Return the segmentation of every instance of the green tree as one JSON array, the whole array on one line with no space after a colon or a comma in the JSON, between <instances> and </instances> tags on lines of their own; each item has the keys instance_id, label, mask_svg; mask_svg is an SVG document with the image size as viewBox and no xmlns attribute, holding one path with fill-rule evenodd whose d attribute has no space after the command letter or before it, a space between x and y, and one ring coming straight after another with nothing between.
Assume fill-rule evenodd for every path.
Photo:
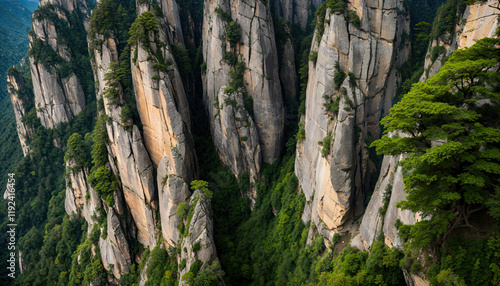
<instances>
[{"instance_id":1,"label":"green tree","mask_svg":"<svg viewBox=\"0 0 500 286\"><path fill-rule=\"evenodd\" d=\"M474 228L468 220L471 215L489 205L491 214L496 218L500 218L498 209L500 169L500 131L498 122L500 93L500 75L498 71L498 63L500 58L499 39L484 38L468 49L456 50L437 75L431 78L425 83L416 83L403 99L391 109L390 114L381 121L387 127L383 138L373 143L379 153L390 155L407 154L406 158L401 162L403 169L408 172L404 179L407 198L396 206L421 214L423 220L412 226L404 226L409 229L410 246L416 248L427 246L438 247L444 243L451 232L458 228Z\"/></svg>"}]
</instances>

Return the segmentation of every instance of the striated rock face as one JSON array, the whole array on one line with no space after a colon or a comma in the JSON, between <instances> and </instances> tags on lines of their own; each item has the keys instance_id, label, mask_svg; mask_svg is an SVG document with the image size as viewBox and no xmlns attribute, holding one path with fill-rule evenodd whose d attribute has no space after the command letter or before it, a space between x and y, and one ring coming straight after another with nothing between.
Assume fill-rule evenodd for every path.
<instances>
[{"instance_id":1,"label":"striated rock face","mask_svg":"<svg viewBox=\"0 0 500 286\"><path fill-rule=\"evenodd\" d=\"M105 269L112 272L115 278L119 279L124 274L130 273L131 259L129 251L129 246L127 240L120 224L120 220L114 212L113 208L109 207L107 213L107 236L104 240L102 236L99 239L99 246L101 254L101 258Z\"/></svg>"},{"instance_id":2,"label":"striated rock face","mask_svg":"<svg viewBox=\"0 0 500 286\"><path fill-rule=\"evenodd\" d=\"M199 260L203 263L200 269L203 269L207 267L214 261L218 262L214 239L213 238L213 222L211 214L211 207L210 200L203 195L200 190L196 190L191 197L189 201L190 207L194 208L194 214L188 227L189 227L188 235L181 241L181 249L183 250L178 258L178 264L184 259L186 259L186 266L180 273L179 277L181 277L188 272L192 264ZM199 244L199 250L195 252L193 248L195 244ZM186 285L186 281L179 281L179 285ZM188 251L184 251L185 248Z\"/></svg>"},{"instance_id":3,"label":"striated rock face","mask_svg":"<svg viewBox=\"0 0 500 286\"><path fill-rule=\"evenodd\" d=\"M382 164L380 176L373 194L363 217L360 227L360 233L366 249L378 238L382 229L385 236L385 244L402 249L404 243L397 234L397 230L394 226L397 220L404 224L413 224L417 221L418 217L410 211L400 209L395 207L396 203L400 202L406 198L403 181L402 168L397 166L402 157L385 156ZM384 219L380 215L379 210L384 204L384 200L389 200L389 204Z\"/></svg>"},{"instance_id":4,"label":"striated rock face","mask_svg":"<svg viewBox=\"0 0 500 286\"><path fill-rule=\"evenodd\" d=\"M313 221L322 235L331 239L334 233L342 231L342 224L354 215L361 215L364 208L364 194L369 185L369 174L376 168L369 158L366 142L380 137L379 122L382 115L388 112L396 88L396 67L404 62L408 55L408 50L397 51L399 44L397 40L404 31L409 32L409 18L396 13L397 9L404 10L403 1L376 2L360 0L347 5L346 11L355 10L360 19L360 26L356 27L347 21L344 14L326 12L323 35L319 35L317 30L313 40L312 53L317 53L317 61L309 63L309 76L306 99L306 113L302 120L305 136L304 140L298 144L295 171L306 197L307 203L303 219ZM336 86L335 81L339 82L341 86Z\"/></svg>"},{"instance_id":5,"label":"striated rock face","mask_svg":"<svg viewBox=\"0 0 500 286\"><path fill-rule=\"evenodd\" d=\"M159 204L163 236L170 246L175 246L179 237L179 232L177 228L178 220L175 215L178 204L184 202L190 195L189 182L197 177L197 160L192 136L190 130L190 121L189 108L181 77L170 48L168 37L162 32L169 22L164 19L160 19L160 28L155 32L155 36L150 38L148 43L139 42L132 46L132 75L138 111L143 125L144 142L154 164L158 167L157 176L159 191ZM155 67L166 63L170 63L166 70L160 70ZM147 5L142 5L138 10L149 11ZM156 57L158 53L162 54L161 58Z\"/></svg>"},{"instance_id":6,"label":"striated rock face","mask_svg":"<svg viewBox=\"0 0 500 286\"><path fill-rule=\"evenodd\" d=\"M498 0L489 0L484 2L479 1L472 5L468 5L455 26L453 35L448 32L431 41L426 57L424 72L420 79L421 82L425 82L430 77L435 75L444 64L445 60L456 50L473 45L476 41L485 37L494 37L497 28L499 24L498 19L498 9L496 8L498 4ZM444 47L443 52L433 61L431 54L434 48L439 46Z\"/></svg>"},{"instance_id":7,"label":"striated rock face","mask_svg":"<svg viewBox=\"0 0 500 286\"><path fill-rule=\"evenodd\" d=\"M81 86L80 81L75 74L65 75L59 70L60 66L54 66L45 64L36 56L37 52L29 56L31 72L35 97L35 104L37 115L40 119L42 125L47 128L52 128L62 122L66 122L72 119L85 108L85 95ZM65 35L58 35L62 31L57 31L56 26L51 20L40 15L36 10L33 16L33 32L29 37L30 44L29 45L30 50L39 50L43 48L48 49L47 44L64 61L68 63L72 60L68 45L60 43L61 39ZM86 1L76 2L54 1L49 3L59 6L50 6L45 8L56 14L60 22L70 27L67 12L61 8L61 7L71 12L77 3L83 7L87 7ZM89 17L90 9L84 8L87 14L83 14L85 23L85 17ZM47 4L41 2L40 5Z\"/></svg>"},{"instance_id":8,"label":"striated rock face","mask_svg":"<svg viewBox=\"0 0 500 286\"><path fill-rule=\"evenodd\" d=\"M238 1L206 0L204 6L203 41L203 56L206 63L206 70L203 77L204 93L204 98L209 114L214 143L223 161L227 162L229 158L224 158L226 153L235 154L242 153L238 150L225 150L223 131L219 128L218 107L221 100L218 96L231 80L229 73L232 68L224 59L224 55L229 52L230 45L226 40L226 30L229 24L215 9L219 8L241 26L241 37L231 52L237 54L240 62L244 63L246 68L243 72L243 81L244 91L253 101L253 117L257 130L263 162L273 163L280 154L282 147L284 119L284 113L278 68L278 63L272 22L268 6L260 1L243 2ZM237 166L229 165L235 174L239 175ZM228 145L238 148L238 144L230 142ZM255 165L252 169L259 170L261 166ZM236 94L243 101L241 93Z\"/></svg>"},{"instance_id":9,"label":"striated rock face","mask_svg":"<svg viewBox=\"0 0 500 286\"><path fill-rule=\"evenodd\" d=\"M65 205L66 213L79 216L83 215L88 224L88 229L89 233L97 223L101 214L99 210L103 208L104 204L95 190L87 183L88 171L85 167L80 170L71 170L74 166L72 162L67 162L67 168L69 176L66 180L66 194ZM107 229L101 229L101 233L107 233L105 238L99 237L99 245L101 257L103 265L106 270L112 271L113 275L118 279L124 274L128 273L130 270L131 261L128 242L127 241L118 217L111 206L104 210L107 215L104 226ZM121 200L117 199L117 206Z\"/></svg>"},{"instance_id":10,"label":"striated rock face","mask_svg":"<svg viewBox=\"0 0 500 286\"><path fill-rule=\"evenodd\" d=\"M143 245L152 247L156 245L156 234L154 213L156 190L153 165L145 146L140 132L137 126L124 124L121 119L122 109L121 102L123 97L120 86L118 86L118 104L112 104L109 98L103 96L103 91L108 88L107 83L104 78L109 69L110 63L118 61L118 53L115 39L111 38L104 39L101 35L96 35L97 40L103 40L100 49L94 49L93 67L95 80L98 85L97 95L98 99L103 98L105 113L110 118L106 123L107 132L109 141L108 146L109 159L113 173L119 176L125 202L128 207L137 228L137 239Z\"/></svg>"},{"instance_id":11,"label":"striated rock face","mask_svg":"<svg viewBox=\"0 0 500 286\"><path fill-rule=\"evenodd\" d=\"M165 19L168 25L164 26L167 28L163 31L167 31L168 35L171 36L170 40L172 43L177 42L184 43L184 38L182 30L182 27L179 14L179 6L175 0L162 0L157 2L162 9L164 15L164 19Z\"/></svg>"},{"instance_id":12,"label":"striated rock face","mask_svg":"<svg viewBox=\"0 0 500 286\"><path fill-rule=\"evenodd\" d=\"M87 183L88 174L88 169L84 168L80 170L70 170L73 166L73 162L66 162L67 169L69 170L67 179L66 180L66 188L65 209L67 214L81 216L83 215L89 226L89 231L91 230L93 225L97 223L97 218L99 215L98 210L102 208L102 204L101 199L95 190Z\"/></svg>"},{"instance_id":13,"label":"striated rock face","mask_svg":"<svg viewBox=\"0 0 500 286\"><path fill-rule=\"evenodd\" d=\"M21 74L17 73L18 74L7 75L7 86L10 96L13 107L16 120L17 132L23 152L24 156L28 155L29 150L29 146L27 141L32 137L34 130L21 121L22 117L26 115L26 106L28 99L24 97L21 93L24 88L24 80Z\"/></svg>"}]
</instances>

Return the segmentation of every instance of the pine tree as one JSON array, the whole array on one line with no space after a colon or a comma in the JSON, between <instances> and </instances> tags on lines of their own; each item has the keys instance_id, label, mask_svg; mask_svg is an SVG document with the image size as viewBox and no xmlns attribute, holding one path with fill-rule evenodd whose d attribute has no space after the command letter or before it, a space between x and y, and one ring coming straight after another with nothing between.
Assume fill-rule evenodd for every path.
<instances>
[{"instance_id":1,"label":"pine tree","mask_svg":"<svg viewBox=\"0 0 500 286\"><path fill-rule=\"evenodd\" d=\"M419 214L424 219L409 228L410 247L418 248L430 245L436 247L441 246L452 231L458 228L476 228L468 222L471 215L489 206L490 214L500 220L500 138L499 117L500 83L499 64L500 54L500 39L484 38L469 48L455 51L436 76L429 78L426 83L416 83L403 99L391 109L390 114L381 121L387 127L383 138L373 143L379 153L387 155L407 155L401 164L407 174L404 179L407 198L396 206Z\"/></svg>"}]
</instances>

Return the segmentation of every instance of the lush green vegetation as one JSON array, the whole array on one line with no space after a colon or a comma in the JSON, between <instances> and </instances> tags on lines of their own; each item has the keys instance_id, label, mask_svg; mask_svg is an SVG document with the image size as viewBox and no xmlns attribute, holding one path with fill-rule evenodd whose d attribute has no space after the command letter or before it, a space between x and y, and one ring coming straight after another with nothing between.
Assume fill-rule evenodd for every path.
<instances>
[{"instance_id":1,"label":"lush green vegetation","mask_svg":"<svg viewBox=\"0 0 500 286\"><path fill-rule=\"evenodd\" d=\"M7 96L7 89L5 83L6 74L9 67L18 63L25 55L27 50L28 40L27 32L29 31L31 22L31 12L18 2L2 1L0 3L0 77L1 81L0 86L0 100ZM25 2L22 4L29 4L29 2ZM32 6L27 8L34 8Z\"/></svg>"},{"instance_id":2,"label":"lush green vegetation","mask_svg":"<svg viewBox=\"0 0 500 286\"><path fill-rule=\"evenodd\" d=\"M468 232L469 236L481 238L490 236L491 228L483 229L473 220L477 215L483 213L485 219L491 222L500 220L500 202L499 187L500 159L499 155L500 130L497 122L500 99L498 91L500 87L500 76L495 67L500 59L499 39L486 38L480 40L470 48L455 51L436 76L429 78L426 83L415 84L407 95L391 109L390 115L381 121L387 127L385 133L406 134L410 137L386 136L372 144L380 153L395 155L403 153L408 155L400 164L406 172L404 179L407 198L396 206L421 214L424 219L412 225L403 225L398 228L407 241L407 249L417 251L426 246L434 256L439 253L443 267L447 266L462 279L466 279L472 283L459 266L446 263L447 255L454 257L458 254L451 250L442 250L444 246L450 244L449 239L458 233ZM491 270L488 280L500 274L497 263L484 266ZM487 246L498 252L498 242L492 237L492 242ZM431 142L441 142L434 146ZM476 251L482 248L475 247Z\"/></svg>"}]
</instances>

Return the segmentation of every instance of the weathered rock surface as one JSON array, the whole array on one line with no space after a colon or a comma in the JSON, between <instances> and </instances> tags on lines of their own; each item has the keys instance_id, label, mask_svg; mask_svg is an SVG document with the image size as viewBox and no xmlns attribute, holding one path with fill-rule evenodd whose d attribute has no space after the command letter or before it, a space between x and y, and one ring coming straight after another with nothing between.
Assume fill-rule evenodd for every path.
<instances>
[{"instance_id":1,"label":"weathered rock surface","mask_svg":"<svg viewBox=\"0 0 500 286\"><path fill-rule=\"evenodd\" d=\"M402 1L381 2L360 0L348 4L346 10L355 10L361 19L359 28L348 22L343 14L326 12L324 34L320 35L316 32L311 51L317 52L317 61L309 63L309 77L306 99L306 113L302 120L305 131L305 140L298 144L295 171L308 201L302 220L312 220L324 237L331 239L334 232L341 232L343 223L354 215L358 216L362 214L364 207L364 194L369 185L369 175L375 168L365 147L369 138L376 139L380 137L379 122L382 115L388 112L396 88L396 67L403 62L408 55L407 51L397 51L398 44L397 40L404 31L409 32L409 17L397 14L396 9L404 10ZM340 70L345 71L345 79L340 87L335 86L335 73ZM333 104L339 96L338 112L327 111L325 104ZM317 143L324 140L327 136L331 137L331 146L321 146Z\"/></svg>"},{"instance_id":2,"label":"weathered rock surface","mask_svg":"<svg viewBox=\"0 0 500 286\"><path fill-rule=\"evenodd\" d=\"M407 210L403 210L396 208L395 204L407 198L404 189L403 176L401 167L396 165L404 158L401 156L396 157L390 156L385 156L382 164L381 171L377 184L368 206L362 220L360 227L360 233L366 248L370 247L380 234L380 231L383 230L385 237L385 243L389 246L393 246L402 249L404 242L399 238L395 224L397 220L404 224L413 224L418 220L418 216ZM384 199L389 199L388 207L383 220L378 210L384 205Z\"/></svg>"},{"instance_id":3,"label":"weathered rock surface","mask_svg":"<svg viewBox=\"0 0 500 286\"><path fill-rule=\"evenodd\" d=\"M119 220L112 207L109 207L107 211L107 236L104 240L102 236L99 239L99 247L104 268L108 271L111 271L116 279L120 279L122 275L129 273L130 269L131 261L129 250L129 245L123 231Z\"/></svg>"},{"instance_id":4,"label":"weathered rock surface","mask_svg":"<svg viewBox=\"0 0 500 286\"><path fill-rule=\"evenodd\" d=\"M65 209L67 214L70 215L82 216L83 215L89 226L88 228L89 232L92 229L93 225L97 223L97 218L99 217L99 213L97 210L102 208L102 204L101 199L95 190L87 183L88 173L88 169L84 168L77 170L72 169L74 166L72 162L68 162L66 163L68 174L66 181L66 188Z\"/></svg>"},{"instance_id":5,"label":"weathered rock surface","mask_svg":"<svg viewBox=\"0 0 500 286\"><path fill-rule=\"evenodd\" d=\"M424 82L430 77L435 75L444 64L445 60L456 50L472 46L478 40L487 37L494 37L497 28L499 24L498 19L498 9L496 8L498 4L498 0L490 0L483 2L479 1L472 5L468 5L455 26L453 35L447 32L436 39L433 39L430 45L425 59L424 72L419 81ZM444 47L444 51L433 62L431 55L434 48L439 46Z\"/></svg>"},{"instance_id":6,"label":"weathered rock surface","mask_svg":"<svg viewBox=\"0 0 500 286\"><path fill-rule=\"evenodd\" d=\"M42 125L47 128L52 128L62 122L66 122L72 119L85 108L85 96L79 80L74 74L64 77L57 71L57 67L51 66L47 66L31 55L29 58L35 98L35 104L37 115L40 119ZM44 18L35 11L34 15L32 28L34 33L29 35L30 45L30 49L36 48L35 41L41 41L41 45L48 45L60 56L67 62L71 62L71 56L66 44L60 44L62 35L59 35L55 25L50 19ZM60 20L69 26L68 17L65 12L60 7L67 9L73 9L76 2L67 1L55 1L50 3L58 5L50 7L58 16ZM86 1L81 1L80 3L86 3Z\"/></svg>"},{"instance_id":7,"label":"weathered rock surface","mask_svg":"<svg viewBox=\"0 0 500 286\"><path fill-rule=\"evenodd\" d=\"M27 98L25 98L21 95L21 91L24 87L24 80L21 74L7 75L7 86L10 96L14 111L16 122L17 132L23 152L24 156L26 156L30 150L27 141L32 137L34 130L26 124L21 121L22 117L26 115L27 109L26 111Z\"/></svg>"},{"instance_id":8,"label":"weathered rock surface","mask_svg":"<svg viewBox=\"0 0 500 286\"><path fill-rule=\"evenodd\" d=\"M190 130L190 117L187 99L179 72L170 48L170 41L161 28L157 32L155 39L150 39L149 43L138 43L132 46L132 75L138 111L143 125L144 142L154 164L158 167L157 178L159 193L159 203L163 237L173 248L176 244L179 236L177 226L178 220L175 215L178 204L183 202L190 196L189 182L197 177L197 162L193 139ZM167 71L162 71L154 68L156 64L160 64L161 59L156 57L158 53L162 53L162 59L172 62ZM160 19L160 27L168 26L168 21ZM150 8L143 4L139 10L146 11Z\"/></svg>"},{"instance_id":9,"label":"weathered rock surface","mask_svg":"<svg viewBox=\"0 0 500 286\"><path fill-rule=\"evenodd\" d=\"M258 135L263 162L273 163L280 154L282 147L284 120L284 110L278 68L278 61L272 21L269 11L269 7L261 1L246 2L242 1L206 0L204 6L203 41L203 55L207 68L203 76L204 96L205 103L209 114L214 143L222 160L226 162L230 159L224 157L224 153L239 154L241 150L226 150L224 144L229 147L233 146L238 147L237 142L225 143L220 131L216 130L218 123L217 98L221 91L221 87L229 85L230 80L229 73L231 67L223 60L226 52L230 45L225 41L226 28L228 24L215 12L215 8L220 8L231 16L241 27L241 39L234 49L247 68L244 72L243 77L245 93L253 99L254 120ZM234 171L238 169L235 165L229 167ZM252 169L259 170L260 166L255 165Z\"/></svg>"},{"instance_id":10,"label":"weathered rock surface","mask_svg":"<svg viewBox=\"0 0 500 286\"><path fill-rule=\"evenodd\" d=\"M111 118L106 122L106 126L109 140L108 146L109 158L113 172L119 176L124 199L128 207L137 228L137 238L140 243L146 246L153 248L156 244L156 233L154 213L155 205L156 190L153 165L145 146L140 131L136 125L129 126L125 126L121 119L121 115L123 95L119 92L119 104L111 104L110 99L103 96L104 89L108 88L104 76L109 70L110 62L118 62L118 54L116 42L113 38L108 38L104 39L99 35L95 35L99 39L103 39L102 45L100 49L94 49L94 58L92 62L95 80L98 85L97 97L104 100L105 114Z\"/></svg>"},{"instance_id":11,"label":"weathered rock surface","mask_svg":"<svg viewBox=\"0 0 500 286\"><path fill-rule=\"evenodd\" d=\"M178 264L184 259L186 259L186 266L180 273L179 277L188 272L192 264L199 260L203 263L201 269L208 267L213 261L218 261L215 243L213 237L213 222L211 212L211 207L210 200L204 196L200 190L196 190L191 197L189 201L190 207L194 207L194 213L189 226L188 235L183 238L181 245L182 252L178 259ZM199 244L200 246L198 251L193 251L194 244ZM186 285L186 281L179 281L179 285ZM185 248L188 251L184 251Z\"/></svg>"}]
</instances>

